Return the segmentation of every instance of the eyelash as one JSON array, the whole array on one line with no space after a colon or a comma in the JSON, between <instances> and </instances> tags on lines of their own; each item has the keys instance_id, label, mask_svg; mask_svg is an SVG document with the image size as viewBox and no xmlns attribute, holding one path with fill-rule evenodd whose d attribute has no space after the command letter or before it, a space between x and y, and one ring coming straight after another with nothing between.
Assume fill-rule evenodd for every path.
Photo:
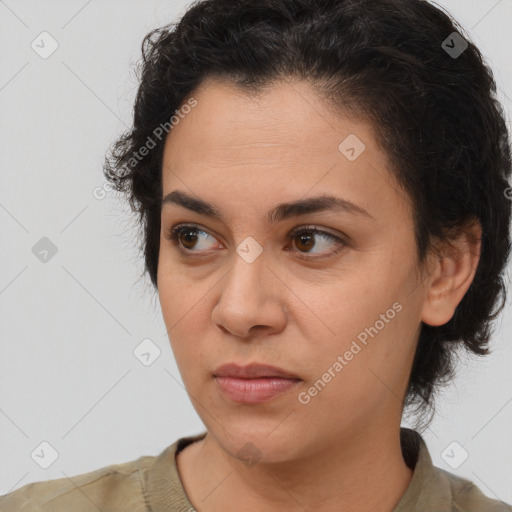
<instances>
[{"instance_id":1,"label":"eyelash","mask_svg":"<svg viewBox=\"0 0 512 512\"><path fill-rule=\"evenodd\" d=\"M288 239L292 240L301 234L321 235L333 241L338 242L338 248L322 256L304 256L300 254L308 254L299 252L299 254L299 258L311 260L321 259L332 256L341 252L347 245L345 241L331 233L308 226L297 228L287 235ZM189 231L197 231L205 233L210 236L214 236L207 231L202 229L198 226L194 225L179 225L168 230L165 237L174 246L183 254L187 256L191 256L200 252L187 249L182 247L179 238L182 232Z\"/></svg>"}]
</instances>

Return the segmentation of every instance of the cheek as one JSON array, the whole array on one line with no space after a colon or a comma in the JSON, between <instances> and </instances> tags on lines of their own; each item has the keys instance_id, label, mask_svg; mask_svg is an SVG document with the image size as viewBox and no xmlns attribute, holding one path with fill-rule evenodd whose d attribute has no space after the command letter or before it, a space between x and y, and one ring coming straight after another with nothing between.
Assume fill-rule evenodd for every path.
<instances>
[{"instance_id":1,"label":"cheek","mask_svg":"<svg viewBox=\"0 0 512 512\"><path fill-rule=\"evenodd\" d=\"M201 351L200 346L204 341L205 334L204 324L208 317L205 307L205 293L199 285L191 287L189 282L178 272L166 270L165 263L161 265L162 260L159 260L158 291L160 304L168 338L178 364L183 360L200 357Z\"/></svg>"},{"instance_id":2,"label":"cheek","mask_svg":"<svg viewBox=\"0 0 512 512\"><path fill-rule=\"evenodd\" d=\"M412 296L407 295L412 287L406 269L392 273L384 266L365 271L365 279L351 275L324 289L310 300L315 303L312 309L319 312L319 317L322 321L317 324L324 334L320 336L311 330L311 363L312 375L323 380L329 380L338 384L329 385L331 393L340 399L349 401L366 398L372 393L386 392L385 386L379 381L379 377L393 387L400 381L407 370L403 363L409 360L411 349L414 345L417 313ZM336 378L331 378L328 372L336 374ZM348 397L347 390L351 390Z\"/></svg>"},{"instance_id":3,"label":"cheek","mask_svg":"<svg viewBox=\"0 0 512 512\"><path fill-rule=\"evenodd\" d=\"M299 408L303 408L305 422L314 417L327 417L326 423L337 429L353 424L360 424L368 414L375 414L389 400L396 400L392 395L400 396L407 374L410 351L407 343L396 343L400 338L405 339L403 334L404 326L401 318L402 310L378 331L382 324L374 322L361 328L358 322L352 322L349 328L354 335L344 334L340 324L340 334L329 346L317 347L311 355L312 379L305 384L303 400L310 398L310 403ZM313 429L316 420L311 420Z\"/></svg>"},{"instance_id":4,"label":"cheek","mask_svg":"<svg viewBox=\"0 0 512 512\"><path fill-rule=\"evenodd\" d=\"M365 278L347 273L346 277L333 282L328 286L324 286L312 291L310 297L304 297L304 302L310 305L311 310L317 312L317 329L321 329L322 336L312 333L314 343L322 345L322 353L330 355L348 350L352 340L357 338L361 334L360 339L364 341L365 328L371 327L388 309L392 309L392 305L396 300L396 294L390 291L390 286L381 286L369 273L365 273ZM392 316L395 310L391 310L388 316Z\"/></svg>"}]
</instances>

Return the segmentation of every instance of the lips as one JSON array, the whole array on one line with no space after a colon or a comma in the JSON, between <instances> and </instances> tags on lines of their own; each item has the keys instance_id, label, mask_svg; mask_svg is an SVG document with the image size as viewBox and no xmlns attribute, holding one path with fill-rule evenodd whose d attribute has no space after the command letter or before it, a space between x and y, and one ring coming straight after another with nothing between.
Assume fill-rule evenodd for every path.
<instances>
[{"instance_id":1,"label":"lips","mask_svg":"<svg viewBox=\"0 0 512 512\"><path fill-rule=\"evenodd\" d=\"M298 376L281 368L269 365L254 363L244 366L240 366L234 363L228 363L217 368L214 372L214 377L227 377L245 379L270 378L280 378L294 380L301 380Z\"/></svg>"},{"instance_id":2,"label":"lips","mask_svg":"<svg viewBox=\"0 0 512 512\"><path fill-rule=\"evenodd\" d=\"M245 366L240 366L233 363L229 363L221 366L215 370L214 375L218 388L222 395L230 401L240 404L253 405L265 402L284 394L297 386L301 380L297 375L278 367L255 363Z\"/></svg>"}]
</instances>

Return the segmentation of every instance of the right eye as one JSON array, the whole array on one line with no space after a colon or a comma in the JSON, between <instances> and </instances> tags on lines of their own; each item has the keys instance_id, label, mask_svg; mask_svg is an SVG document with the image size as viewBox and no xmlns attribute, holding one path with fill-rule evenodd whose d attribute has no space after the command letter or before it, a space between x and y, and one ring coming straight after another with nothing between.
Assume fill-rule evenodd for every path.
<instances>
[{"instance_id":1,"label":"right eye","mask_svg":"<svg viewBox=\"0 0 512 512\"><path fill-rule=\"evenodd\" d=\"M185 254L189 251L194 252L199 252L208 248L203 247L199 247L197 251L192 249L197 249L197 244L201 245L202 242L209 237L215 240L212 236L198 227L193 225L179 225L170 229L166 234L166 238L183 253Z\"/></svg>"}]
</instances>

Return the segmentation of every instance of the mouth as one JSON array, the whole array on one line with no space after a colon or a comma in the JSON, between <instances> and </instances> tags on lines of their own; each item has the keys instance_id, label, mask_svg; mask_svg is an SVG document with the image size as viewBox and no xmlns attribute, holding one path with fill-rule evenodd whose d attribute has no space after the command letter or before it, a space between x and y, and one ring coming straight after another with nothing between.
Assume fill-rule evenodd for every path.
<instances>
[{"instance_id":1,"label":"mouth","mask_svg":"<svg viewBox=\"0 0 512 512\"><path fill-rule=\"evenodd\" d=\"M218 368L213 375L218 385L219 389L225 397L234 402L246 404L254 404L264 402L284 393L297 385L301 380L298 376L281 368L273 366L254 363L246 366L240 366L233 363L229 363Z\"/></svg>"},{"instance_id":2,"label":"mouth","mask_svg":"<svg viewBox=\"0 0 512 512\"><path fill-rule=\"evenodd\" d=\"M298 376L281 368L264 364L253 363L245 366L241 366L234 363L228 363L217 368L214 373L214 377L225 377L246 379L269 378L279 378L301 380Z\"/></svg>"}]
</instances>

